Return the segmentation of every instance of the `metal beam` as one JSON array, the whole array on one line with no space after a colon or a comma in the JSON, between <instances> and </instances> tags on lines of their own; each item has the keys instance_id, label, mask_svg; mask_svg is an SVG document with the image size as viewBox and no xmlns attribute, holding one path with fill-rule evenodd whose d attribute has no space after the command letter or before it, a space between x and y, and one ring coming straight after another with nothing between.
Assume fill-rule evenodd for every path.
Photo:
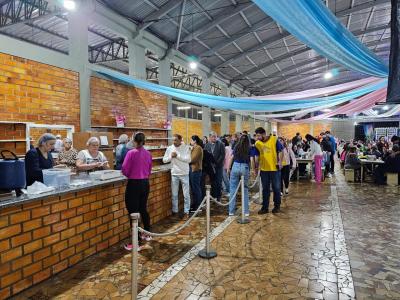
<instances>
[{"instance_id":1,"label":"metal beam","mask_svg":"<svg viewBox=\"0 0 400 300\"><path fill-rule=\"evenodd\" d=\"M138 30L141 31L147 28L152 25L152 24L172 10L179 6L181 4L181 0L169 0L162 6L157 10L156 10L142 20L141 24L138 26Z\"/></svg>"},{"instance_id":2,"label":"metal beam","mask_svg":"<svg viewBox=\"0 0 400 300\"><path fill-rule=\"evenodd\" d=\"M181 7L181 11L179 21L179 25L177 37L176 44L176 50L178 50L180 42L181 35L183 22L185 8L186 2L186 0L183 0L182 3Z\"/></svg>"},{"instance_id":3,"label":"metal beam","mask_svg":"<svg viewBox=\"0 0 400 300\"><path fill-rule=\"evenodd\" d=\"M298 64L293 65L268 75L273 76L282 73L284 73L301 67L307 65L321 60L325 60L325 58L320 56L317 57L310 60L307 60ZM376 46L377 41L373 41L365 44L368 47L372 46L370 47ZM265 81L265 79L262 79L255 81L255 85L257 85ZM379 27L374 28L378 31L383 29L380 27ZM270 83L266 83L259 86L262 87L267 84L269 84ZM387 38L386 40L383 41L387 41ZM246 85L245 88L247 88Z\"/></svg>"},{"instance_id":4,"label":"metal beam","mask_svg":"<svg viewBox=\"0 0 400 300\"><path fill-rule=\"evenodd\" d=\"M258 22L246 31L243 31L243 34L237 33L239 34L233 33L231 39L223 40L223 41L207 51L203 53L202 58L204 59L214 53L218 50L224 47L250 33L251 33L260 28L274 24L274 22L272 22L265 24L266 19L265 19ZM252 48L248 49L243 53L238 54L231 58L212 68L214 70L221 68L230 64L234 61L240 59L244 57L248 54L247 52L256 50L265 47L286 37L290 36L290 33L285 32L283 35L279 34L274 36L270 38L264 42ZM377 0L373 1L370 1L366 3L359 5L353 7L349 9L347 9L337 12L336 16L339 17L348 15L356 11L373 7L380 4L388 3L388 0Z\"/></svg>"},{"instance_id":5,"label":"metal beam","mask_svg":"<svg viewBox=\"0 0 400 300\"><path fill-rule=\"evenodd\" d=\"M29 27L37 29L52 35L64 40L68 40L68 36L61 34L53 30L46 28L43 27L30 22L26 22L25 25L29 26Z\"/></svg>"},{"instance_id":6,"label":"metal beam","mask_svg":"<svg viewBox=\"0 0 400 300\"><path fill-rule=\"evenodd\" d=\"M128 57L128 47L125 42L125 38L120 38L120 39L103 43L96 46L89 46L89 62L94 63L104 62L109 61L127 59Z\"/></svg>"},{"instance_id":7,"label":"metal beam","mask_svg":"<svg viewBox=\"0 0 400 300\"><path fill-rule=\"evenodd\" d=\"M200 35L208 31L212 28L218 25L222 22L248 8L254 5L254 3L252 2L248 2L243 4L238 4L237 6L233 6L224 10L221 14L219 14L215 17L213 21L205 25L202 25L197 29L191 33L184 37L183 42L191 41L192 37L196 38Z\"/></svg>"},{"instance_id":8,"label":"metal beam","mask_svg":"<svg viewBox=\"0 0 400 300\"><path fill-rule=\"evenodd\" d=\"M243 73L242 75L234 77L231 81L231 83L233 83L243 76L247 76L265 68L275 63L284 59L290 58L297 55L304 53L312 49L306 47L304 48L298 49L292 52L287 53L278 57L271 61L269 61L251 69ZM383 30L387 28L387 24L369 29L365 30L359 30L352 33L356 36L357 36L376 31Z\"/></svg>"}]
</instances>

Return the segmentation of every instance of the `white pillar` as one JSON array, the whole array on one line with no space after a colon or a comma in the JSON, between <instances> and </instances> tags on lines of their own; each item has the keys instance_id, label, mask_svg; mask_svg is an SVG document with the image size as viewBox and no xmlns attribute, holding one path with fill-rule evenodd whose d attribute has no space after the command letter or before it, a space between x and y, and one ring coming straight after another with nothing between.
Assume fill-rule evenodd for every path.
<instances>
[{"instance_id":1,"label":"white pillar","mask_svg":"<svg viewBox=\"0 0 400 300\"><path fill-rule=\"evenodd\" d=\"M167 57L159 61L158 76L159 85L161 85L169 87L171 86L171 76L170 59ZM167 114L166 118L170 120L172 123L172 97L168 96L167 97ZM168 131L168 138L172 138L172 131ZM169 145L172 141L171 139L167 141L169 142Z\"/></svg>"},{"instance_id":2,"label":"white pillar","mask_svg":"<svg viewBox=\"0 0 400 300\"><path fill-rule=\"evenodd\" d=\"M250 132L248 132L252 135L254 132L256 127L255 124L255 119L250 117L249 119L250 125Z\"/></svg>"},{"instance_id":3,"label":"white pillar","mask_svg":"<svg viewBox=\"0 0 400 300\"><path fill-rule=\"evenodd\" d=\"M229 133L229 127L230 122L229 113L230 112L224 111L222 112L221 113L221 135L223 135Z\"/></svg>"},{"instance_id":4,"label":"white pillar","mask_svg":"<svg viewBox=\"0 0 400 300\"><path fill-rule=\"evenodd\" d=\"M211 109L208 107L204 107L203 105L202 110L202 128L203 136L208 136L211 130ZM202 83L202 92L206 94L210 94L211 92L211 85L210 78L204 77Z\"/></svg>"},{"instance_id":5,"label":"white pillar","mask_svg":"<svg viewBox=\"0 0 400 300\"><path fill-rule=\"evenodd\" d=\"M211 130L211 111L209 107L207 107L203 106L202 109L202 130L203 136L208 136Z\"/></svg>"},{"instance_id":6,"label":"white pillar","mask_svg":"<svg viewBox=\"0 0 400 300\"><path fill-rule=\"evenodd\" d=\"M131 76L137 79L146 80L146 68L145 49L143 46L139 45L135 42L133 38L128 39L129 62L129 76Z\"/></svg>"},{"instance_id":7,"label":"white pillar","mask_svg":"<svg viewBox=\"0 0 400 300\"><path fill-rule=\"evenodd\" d=\"M235 117L235 132L242 132L242 115L236 114Z\"/></svg>"},{"instance_id":8,"label":"white pillar","mask_svg":"<svg viewBox=\"0 0 400 300\"><path fill-rule=\"evenodd\" d=\"M80 104L80 130L83 131L89 130L91 126L90 92L90 81L91 71L85 67L88 63L88 20L89 6L84 5L79 8L81 9L69 13L68 31L69 53L70 58L77 64L79 71Z\"/></svg>"},{"instance_id":9,"label":"white pillar","mask_svg":"<svg viewBox=\"0 0 400 300\"><path fill-rule=\"evenodd\" d=\"M312 121L310 124L309 134L313 136L314 136L314 124ZM313 111L311 114L311 117L315 116L314 115Z\"/></svg>"}]
</instances>

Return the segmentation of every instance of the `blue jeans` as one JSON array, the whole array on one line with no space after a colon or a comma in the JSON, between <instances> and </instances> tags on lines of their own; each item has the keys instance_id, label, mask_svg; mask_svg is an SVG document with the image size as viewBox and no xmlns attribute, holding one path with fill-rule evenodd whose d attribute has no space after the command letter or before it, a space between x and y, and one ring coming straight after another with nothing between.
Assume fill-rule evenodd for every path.
<instances>
[{"instance_id":1,"label":"blue jeans","mask_svg":"<svg viewBox=\"0 0 400 300\"><path fill-rule=\"evenodd\" d=\"M269 206L270 188L271 182L272 184L273 195L274 207L275 207L279 208L281 203L280 186L281 179L280 176L281 176L280 171L261 171L260 173L263 191L263 200L262 209L264 210L268 210Z\"/></svg>"},{"instance_id":2,"label":"blue jeans","mask_svg":"<svg viewBox=\"0 0 400 300\"><path fill-rule=\"evenodd\" d=\"M249 214L249 196L248 191L249 169L249 165L245 163L240 163L234 162L231 172L230 179L230 200L232 199L241 179L241 176L244 176L244 208L245 214ZM236 200L233 200L229 205L229 214L234 214L235 212L236 204Z\"/></svg>"},{"instance_id":3,"label":"blue jeans","mask_svg":"<svg viewBox=\"0 0 400 300\"><path fill-rule=\"evenodd\" d=\"M221 167L216 167L216 172L215 177L211 184L211 196L215 198L220 199L222 194L222 188L223 170L223 166L219 166Z\"/></svg>"},{"instance_id":4,"label":"blue jeans","mask_svg":"<svg viewBox=\"0 0 400 300\"><path fill-rule=\"evenodd\" d=\"M197 209L200 204L202 200L202 193L201 186L202 172L201 170L192 172L190 169L190 185L192 192L193 198L192 205L191 205L193 209Z\"/></svg>"},{"instance_id":5,"label":"blue jeans","mask_svg":"<svg viewBox=\"0 0 400 300\"><path fill-rule=\"evenodd\" d=\"M189 178L189 174L187 175L172 175L172 212L177 214L178 210L178 202L179 186L179 182L181 182L182 186L183 193L184 199L184 212L185 214L189 213L190 205L190 197Z\"/></svg>"},{"instance_id":6,"label":"blue jeans","mask_svg":"<svg viewBox=\"0 0 400 300\"><path fill-rule=\"evenodd\" d=\"M224 191L227 193L229 193L230 189L230 182L229 177L227 173L227 170L225 169L223 169L223 179Z\"/></svg>"}]
</instances>

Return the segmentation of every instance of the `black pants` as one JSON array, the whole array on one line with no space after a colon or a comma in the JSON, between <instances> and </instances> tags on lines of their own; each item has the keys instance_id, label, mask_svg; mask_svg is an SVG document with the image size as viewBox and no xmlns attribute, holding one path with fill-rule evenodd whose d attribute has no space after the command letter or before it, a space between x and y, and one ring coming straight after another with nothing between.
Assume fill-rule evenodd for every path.
<instances>
[{"instance_id":1,"label":"black pants","mask_svg":"<svg viewBox=\"0 0 400 300\"><path fill-rule=\"evenodd\" d=\"M149 192L150 187L148 179L129 179L127 185L125 195L125 201L126 207L129 213L129 214L134 213L140 213L141 219L145 230L150 231L150 219L149 215L147 211L147 203ZM129 215L130 221L131 219Z\"/></svg>"},{"instance_id":2,"label":"black pants","mask_svg":"<svg viewBox=\"0 0 400 300\"><path fill-rule=\"evenodd\" d=\"M285 165L287 166L283 166L281 170L281 192L283 192L285 186L287 188L289 187L290 165Z\"/></svg>"},{"instance_id":3,"label":"black pants","mask_svg":"<svg viewBox=\"0 0 400 300\"><path fill-rule=\"evenodd\" d=\"M333 152L331 152L330 157L330 172L333 173L334 173L335 159L335 153Z\"/></svg>"}]
</instances>

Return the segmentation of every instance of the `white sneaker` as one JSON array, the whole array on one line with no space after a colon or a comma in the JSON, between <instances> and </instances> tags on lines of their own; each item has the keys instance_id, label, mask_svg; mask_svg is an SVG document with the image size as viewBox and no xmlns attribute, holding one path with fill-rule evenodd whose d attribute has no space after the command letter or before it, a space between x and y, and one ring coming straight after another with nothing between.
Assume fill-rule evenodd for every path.
<instances>
[{"instance_id":1,"label":"white sneaker","mask_svg":"<svg viewBox=\"0 0 400 300\"><path fill-rule=\"evenodd\" d=\"M285 190L285 194L288 195L289 194L289 190L286 188Z\"/></svg>"},{"instance_id":2,"label":"white sneaker","mask_svg":"<svg viewBox=\"0 0 400 300\"><path fill-rule=\"evenodd\" d=\"M249 213L247 213L243 215L246 217L249 217Z\"/></svg>"},{"instance_id":3,"label":"white sneaker","mask_svg":"<svg viewBox=\"0 0 400 300\"><path fill-rule=\"evenodd\" d=\"M283 192L281 192L280 195L283 196Z\"/></svg>"},{"instance_id":4,"label":"white sneaker","mask_svg":"<svg viewBox=\"0 0 400 300\"><path fill-rule=\"evenodd\" d=\"M234 216L234 213L229 213L229 216Z\"/></svg>"}]
</instances>

